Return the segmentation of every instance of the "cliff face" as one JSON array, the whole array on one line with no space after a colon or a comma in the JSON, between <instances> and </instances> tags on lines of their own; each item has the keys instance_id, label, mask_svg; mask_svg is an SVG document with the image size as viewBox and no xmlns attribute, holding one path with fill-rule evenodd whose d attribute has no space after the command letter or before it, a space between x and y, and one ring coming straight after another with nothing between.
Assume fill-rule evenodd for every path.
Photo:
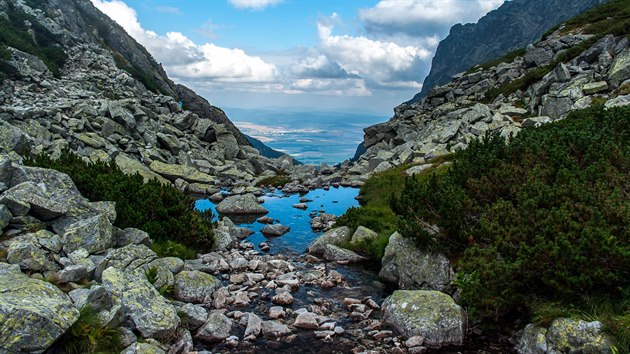
<instances>
[{"instance_id":1,"label":"cliff face","mask_svg":"<svg viewBox=\"0 0 630 354\"><path fill-rule=\"evenodd\" d=\"M608 0L514 0L505 2L500 8L488 13L475 24L458 24L452 27L448 36L440 42L432 62L430 73L424 80L422 91L412 98L409 102L415 102L426 95L432 87L448 83L453 75L466 70L475 65L495 59L513 50L524 47L537 40L548 30L558 24Z\"/></svg>"}]
</instances>

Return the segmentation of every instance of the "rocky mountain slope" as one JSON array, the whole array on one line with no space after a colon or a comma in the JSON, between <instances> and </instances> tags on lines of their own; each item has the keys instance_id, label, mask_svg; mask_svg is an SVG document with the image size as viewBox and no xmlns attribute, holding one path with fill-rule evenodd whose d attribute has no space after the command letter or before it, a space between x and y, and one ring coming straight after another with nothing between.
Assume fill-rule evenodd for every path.
<instances>
[{"instance_id":1,"label":"rocky mountain slope","mask_svg":"<svg viewBox=\"0 0 630 354\"><path fill-rule=\"evenodd\" d=\"M581 13L608 0L514 0L507 1L499 8L487 14L474 24L458 24L452 27L448 36L441 41L433 58L430 72L424 81L422 91L415 96L409 103L415 102L426 96L430 89L438 85L443 85L449 82L452 76L473 66L499 57L513 50L523 47L540 39L542 34L557 24Z\"/></svg>"},{"instance_id":2,"label":"rocky mountain slope","mask_svg":"<svg viewBox=\"0 0 630 354\"><path fill-rule=\"evenodd\" d=\"M65 147L90 160L113 160L127 173L139 172L145 177L176 182L181 189L204 193L213 185L248 183L264 171L277 171L282 162L265 158L247 142L246 137L228 120L223 111L213 106L186 87L174 84L148 53L120 27L85 0L61 1L0 1L0 12L4 33L2 37L2 82L0 88L0 131L9 138L2 141L3 152L58 154ZM288 158L284 166L293 162Z\"/></svg>"},{"instance_id":3,"label":"rocky mountain slope","mask_svg":"<svg viewBox=\"0 0 630 354\"><path fill-rule=\"evenodd\" d=\"M349 166L349 174L360 176L408 163L421 163L433 157L446 154L467 146L470 141L482 137L488 132L495 132L507 137L511 134L516 134L523 128L563 119L570 110L583 108L603 102L607 107L630 104L630 47L627 33L621 28L613 34L605 31L589 34L588 25L569 30L561 28L540 42L527 46L523 55L486 69L480 67L470 72L457 74L447 85L434 87L419 102L403 104L395 108L395 114L389 121L366 128L363 145L368 149L355 164ZM613 28L621 20L602 14L597 24L598 28Z\"/></svg>"}]
</instances>

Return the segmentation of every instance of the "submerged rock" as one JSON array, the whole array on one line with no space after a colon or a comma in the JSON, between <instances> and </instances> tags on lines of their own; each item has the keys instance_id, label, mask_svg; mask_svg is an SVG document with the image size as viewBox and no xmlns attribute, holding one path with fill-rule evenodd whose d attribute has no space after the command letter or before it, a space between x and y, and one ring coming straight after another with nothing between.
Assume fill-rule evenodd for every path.
<instances>
[{"instance_id":1,"label":"submerged rock","mask_svg":"<svg viewBox=\"0 0 630 354\"><path fill-rule=\"evenodd\" d=\"M467 322L464 310L454 302L452 298L446 294L436 291L414 290L397 290L383 302L383 319L406 338L417 336L424 336L424 346L437 348L450 345L462 345L465 337Z\"/></svg>"},{"instance_id":2,"label":"submerged rock","mask_svg":"<svg viewBox=\"0 0 630 354\"><path fill-rule=\"evenodd\" d=\"M0 330L0 348L11 353L41 353L49 347L70 328L79 317L79 313L69 297L53 285L46 282L30 278L20 272L19 267L0 262L0 322L2 326Z\"/></svg>"},{"instance_id":3,"label":"submerged rock","mask_svg":"<svg viewBox=\"0 0 630 354\"><path fill-rule=\"evenodd\" d=\"M290 227L279 224L276 224L272 225L266 225L261 229L261 233L266 236L270 237L274 237L281 236L289 232L290 231Z\"/></svg>"}]
</instances>

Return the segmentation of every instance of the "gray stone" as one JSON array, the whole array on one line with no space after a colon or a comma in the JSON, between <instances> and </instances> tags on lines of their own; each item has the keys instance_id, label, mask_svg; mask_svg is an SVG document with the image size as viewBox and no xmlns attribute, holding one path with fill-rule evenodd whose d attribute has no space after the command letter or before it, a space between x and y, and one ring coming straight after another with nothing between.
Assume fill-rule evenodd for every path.
<instances>
[{"instance_id":1,"label":"gray stone","mask_svg":"<svg viewBox=\"0 0 630 354\"><path fill-rule=\"evenodd\" d=\"M71 265L59 271L57 275L57 279L60 283L77 282L88 277L88 269L83 265Z\"/></svg>"},{"instance_id":2,"label":"gray stone","mask_svg":"<svg viewBox=\"0 0 630 354\"><path fill-rule=\"evenodd\" d=\"M214 311L210 313L206 322L198 331L194 338L197 340L205 342L217 342L222 341L229 337L233 324L232 320L224 315L219 311Z\"/></svg>"},{"instance_id":3,"label":"gray stone","mask_svg":"<svg viewBox=\"0 0 630 354\"><path fill-rule=\"evenodd\" d=\"M605 91L608 89L608 84L604 81L597 81L599 82L594 82L588 83L582 86L582 91L583 89L584 94L589 95Z\"/></svg>"},{"instance_id":4,"label":"gray stone","mask_svg":"<svg viewBox=\"0 0 630 354\"><path fill-rule=\"evenodd\" d=\"M147 343L134 343L123 350L120 354L167 354L165 351L157 346Z\"/></svg>"},{"instance_id":5,"label":"gray stone","mask_svg":"<svg viewBox=\"0 0 630 354\"><path fill-rule=\"evenodd\" d=\"M264 337L268 338L273 339L286 336L291 334L291 330L285 325L277 321L272 320L268 321L264 321L262 324L262 333Z\"/></svg>"},{"instance_id":6,"label":"gray stone","mask_svg":"<svg viewBox=\"0 0 630 354\"><path fill-rule=\"evenodd\" d=\"M328 231L311 242L311 243L308 247L308 253L322 254L325 250L327 244L337 245L337 246L350 241L352 236L350 228L345 226L343 226Z\"/></svg>"},{"instance_id":7,"label":"gray stone","mask_svg":"<svg viewBox=\"0 0 630 354\"><path fill-rule=\"evenodd\" d=\"M115 234L116 244L117 247L123 247L132 244L143 244L148 247L152 247L152 242L148 234L144 231L138 229L132 228L126 228L122 230L116 230Z\"/></svg>"},{"instance_id":8,"label":"gray stone","mask_svg":"<svg viewBox=\"0 0 630 354\"><path fill-rule=\"evenodd\" d=\"M195 330L204 325L207 320L208 316L207 310L199 305L195 305L190 303L186 303L178 308L179 313L181 314L182 324L185 327L190 330Z\"/></svg>"},{"instance_id":9,"label":"gray stone","mask_svg":"<svg viewBox=\"0 0 630 354\"><path fill-rule=\"evenodd\" d=\"M79 312L75 307L70 298L53 285L46 282L30 278L20 272L19 267L0 262L0 322L2 326L0 333L0 347L10 353L42 353L52 345L58 338L62 336L79 317Z\"/></svg>"},{"instance_id":10,"label":"gray stone","mask_svg":"<svg viewBox=\"0 0 630 354\"><path fill-rule=\"evenodd\" d=\"M113 297L115 304L120 304L125 310L125 312L133 324L135 329L145 338L165 338L174 335L176 330L180 323L180 319L177 315L175 308L163 297L157 291L143 276L135 275L130 272L124 272L114 267L110 267L105 270L102 275L102 283L104 287Z\"/></svg>"},{"instance_id":11,"label":"gray stone","mask_svg":"<svg viewBox=\"0 0 630 354\"><path fill-rule=\"evenodd\" d=\"M619 107L623 106L630 105L630 94L628 95L624 95L613 98L607 101L604 105L608 108L615 107Z\"/></svg>"},{"instance_id":12,"label":"gray stone","mask_svg":"<svg viewBox=\"0 0 630 354\"><path fill-rule=\"evenodd\" d=\"M522 332L516 347L516 351L520 354L544 354L561 353L606 354L612 353L611 348L614 342L612 338L603 331L603 325L598 321L589 322L577 319L559 318L554 320L548 329L536 326L532 324L527 325Z\"/></svg>"},{"instance_id":13,"label":"gray stone","mask_svg":"<svg viewBox=\"0 0 630 354\"><path fill-rule=\"evenodd\" d=\"M522 123L523 128L524 127L537 127L543 124L546 124L552 122L551 118L547 116L540 116L538 117L533 117L525 119Z\"/></svg>"},{"instance_id":14,"label":"gray stone","mask_svg":"<svg viewBox=\"0 0 630 354\"><path fill-rule=\"evenodd\" d=\"M113 235L113 229L109 219L103 214L77 221L68 227L63 235L64 250L68 253L80 249L84 249L91 253L97 253L114 246L115 242Z\"/></svg>"},{"instance_id":15,"label":"gray stone","mask_svg":"<svg viewBox=\"0 0 630 354\"><path fill-rule=\"evenodd\" d=\"M45 230L41 230L37 232L16 237L7 241L8 246L7 255L7 262L19 265L21 269L40 272L45 271L55 271L59 269L54 259L53 253L58 253L61 249L61 240L57 235Z\"/></svg>"},{"instance_id":16,"label":"gray stone","mask_svg":"<svg viewBox=\"0 0 630 354\"><path fill-rule=\"evenodd\" d=\"M244 337L247 337L251 335L256 336L258 336L261 332L262 328L262 324L263 322L261 318L254 313L249 313L247 319L247 325L245 330Z\"/></svg>"},{"instance_id":17,"label":"gray stone","mask_svg":"<svg viewBox=\"0 0 630 354\"><path fill-rule=\"evenodd\" d=\"M323 255L324 259L329 261L352 262L358 262L367 260L367 258L361 256L352 251L330 244L327 244Z\"/></svg>"},{"instance_id":18,"label":"gray stone","mask_svg":"<svg viewBox=\"0 0 630 354\"><path fill-rule=\"evenodd\" d=\"M305 312L298 315L293 324L293 326L297 328L308 329L319 329L319 321L318 323L319 316L314 313L309 312Z\"/></svg>"},{"instance_id":19,"label":"gray stone","mask_svg":"<svg viewBox=\"0 0 630 354\"><path fill-rule=\"evenodd\" d=\"M0 203L6 205L13 216L21 216L29 214L41 220L48 221L59 217L68 211L68 206L51 199L50 195L45 191L44 187L29 181L18 184L4 192L0 197Z\"/></svg>"},{"instance_id":20,"label":"gray stone","mask_svg":"<svg viewBox=\"0 0 630 354\"><path fill-rule=\"evenodd\" d=\"M409 176L417 174L419 175L424 171L432 167L432 164L421 164L423 165L413 166L411 167L404 172Z\"/></svg>"},{"instance_id":21,"label":"gray stone","mask_svg":"<svg viewBox=\"0 0 630 354\"><path fill-rule=\"evenodd\" d=\"M418 249L412 240L405 238L396 232L390 236L389 242L385 250L382 260L382 266L379 276L393 283L397 283L400 288L405 289L422 289L442 291L454 280L454 273L447 258L440 254L436 254Z\"/></svg>"},{"instance_id":22,"label":"gray stone","mask_svg":"<svg viewBox=\"0 0 630 354\"><path fill-rule=\"evenodd\" d=\"M276 224L272 225L266 225L261 229L261 233L265 236L272 237L282 236L290 231L290 227L279 224Z\"/></svg>"},{"instance_id":23,"label":"gray stone","mask_svg":"<svg viewBox=\"0 0 630 354\"><path fill-rule=\"evenodd\" d=\"M267 214L268 210L259 204L257 197L253 194L246 194L244 195L240 195L230 196L226 198L221 202L217 205L216 209L218 213L225 214L251 214L255 215L262 214Z\"/></svg>"},{"instance_id":24,"label":"gray stone","mask_svg":"<svg viewBox=\"0 0 630 354\"><path fill-rule=\"evenodd\" d=\"M573 101L568 97L556 97L545 95L542 100L543 109L542 114L550 117L555 120L561 118L570 111L573 104Z\"/></svg>"},{"instance_id":25,"label":"gray stone","mask_svg":"<svg viewBox=\"0 0 630 354\"><path fill-rule=\"evenodd\" d=\"M620 54L616 56L609 70L608 74L608 78L613 82L620 83L630 78L630 48L625 48Z\"/></svg>"},{"instance_id":26,"label":"gray stone","mask_svg":"<svg viewBox=\"0 0 630 354\"><path fill-rule=\"evenodd\" d=\"M175 282L174 286L173 297L177 300L185 302L199 303L203 303L207 296L212 294L222 284L213 276L199 271L193 270L191 271L183 271L175 275Z\"/></svg>"},{"instance_id":27,"label":"gray stone","mask_svg":"<svg viewBox=\"0 0 630 354\"><path fill-rule=\"evenodd\" d=\"M152 162L149 167L154 172L172 181L178 179L182 179L191 183L195 182L207 184L213 184L214 180L214 177L199 171L193 167L184 165L164 163L156 160Z\"/></svg>"},{"instance_id":28,"label":"gray stone","mask_svg":"<svg viewBox=\"0 0 630 354\"><path fill-rule=\"evenodd\" d=\"M12 215L9 210L4 204L0 204L0 230L3 230L9 223L11 221Z\"/></svg>"},{"instance_id":29,"label":"gray stone","mask_svg":"<svg viewBox=\"0 0 630 354\"><path fill-rule=\"evenodd\" d=\"M352 236L351 241L354 244L359 243L377 238L378 238L378 233L367 228L363 226L359 226L356 230Z\"/></svg>"},{"instance_id":30,"label":"gray stone","mask_svg":"<svg viewBox=\"0 0 630 354\"><path fill-rule=\"evenodd\" d=\"M437 348L452 345L462 345L465 337L467 322L464 310L447 295L436 291L414 290L397 290L383 302L383 320L390 325L406 338L417 336L424 336L424 346Z\"/></svg>"}]
</instances>

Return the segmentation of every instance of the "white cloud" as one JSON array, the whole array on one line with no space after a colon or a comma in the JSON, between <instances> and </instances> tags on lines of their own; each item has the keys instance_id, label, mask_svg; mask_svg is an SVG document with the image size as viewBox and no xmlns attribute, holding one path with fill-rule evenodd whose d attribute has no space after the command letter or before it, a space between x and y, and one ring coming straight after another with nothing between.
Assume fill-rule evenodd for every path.
<instances>
[{"instance_id":1,"label":"white cloud","mask_svg":"<svg viewBox=\"0 0 630 354\"><path fill-rule=\"evenodd\" d=\"M360 10L359 17L363 21L368 32L389 34L402 33L415 36L445 35L450 27L457 23L475 22L489 11L500 6L505 0L381 0L374 7Z\"/></svg>"},{"instance_id":2,"label":"white cloud","mask_svg":"<svg viewBox=\"0 0 630 354\"><path fill-rule=\"evenodd\" d=\"M306 78L302 79L297 79L292 83L290 92L295 94L306 93L336 96L369 96L373 94L366 86L365 81L361 79L330 79L322 78L318 79L314 78Z\"/></svg>"},{"instance_id":3,"label":"white cloud","mask_svg":"<svg viewBox=\"0 0 630 354\"><path fill-rule=\"evenodd\" d=\"M257 82L274 80L276 75L276 67L272 64L266 62L259 57L249 55L240 49L223 48L209 43L198 45L180 32L168 32L164 37L152 31L145 30L138 21L136 11L121 0L91 0L94 5L124 28L128 33L148 50L156 59L162 63L168 73L176 77L200 80L214 80L228 82Z\"/></svg>"},{"instance_id":4,"label":"white cloud","mask_svg":"<svg viewBox=\"0 0 630 354\"><path fill-rule=\"evenodd\" d=\"M229 0L229 3L233 6L238 9L261 10L267 7L276 5L282 2L284 0Z\"/></svg>"},{"instance_id":5,"label":"white cloud","mask_svg":"<svg viewBox=\"0 0 630 354\"><path fill-rule=\"evenodd\" d=\"M318 29L320 42L319 49L330 61L334 61L347 72L365 79L378 85L387 86L420 87L419 78L419 70L423 63L430 59L432 52L420 46L403 46L391 41L378 41L362 36L332 35L333 27L319 22Z\"/></svg>"}]
</instances>

